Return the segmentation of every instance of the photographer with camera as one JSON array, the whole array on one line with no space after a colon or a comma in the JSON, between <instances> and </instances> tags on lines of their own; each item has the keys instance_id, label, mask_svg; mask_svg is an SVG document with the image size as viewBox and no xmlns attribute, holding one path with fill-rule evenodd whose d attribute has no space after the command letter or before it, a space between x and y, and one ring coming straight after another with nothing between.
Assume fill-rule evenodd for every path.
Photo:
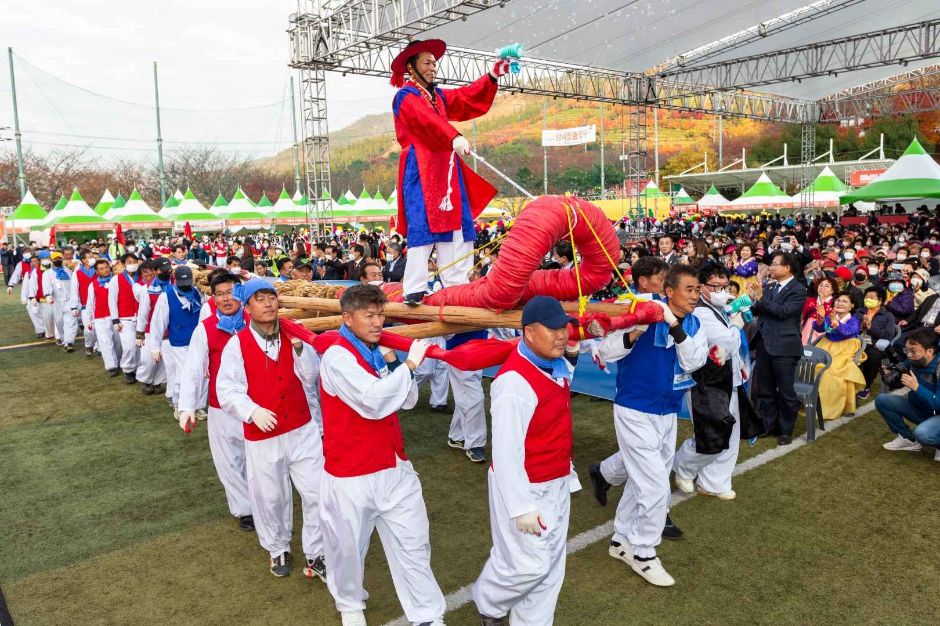
<instances>
[{"instance_id":1,"label":"photographer with camera","mask_svg":"<svg viewBox=\"0 0 940 626\"><path fill-rule=\"evenodd\" d=\"M940 358L937 348L938 334L930 328L918 328L907 335L904 349L907 359L902 361L899 355L886 351L886 362L882 369L883 382L890 389L909 388L905 395L883 393L876 398L875 404L891 431L897 435L895 439L882 445L886 450L920 452L922 444L918 442L905 420L917 425L940 413Z\"/></svg>"}]
</instances>

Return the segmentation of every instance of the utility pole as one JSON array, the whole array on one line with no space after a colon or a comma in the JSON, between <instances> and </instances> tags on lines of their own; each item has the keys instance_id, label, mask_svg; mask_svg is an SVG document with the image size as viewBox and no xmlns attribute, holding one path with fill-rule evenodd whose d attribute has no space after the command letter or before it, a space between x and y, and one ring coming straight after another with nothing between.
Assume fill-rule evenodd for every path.
<instances>
[{"instance_id":1,"label":"utility pole","mask_svg":"<svg viewBox=\"0 0 940 626\"><path fill-rule=\"evenodd\" d=\"M723 116L719 114L718 119L718 166L720 170L723 166Z\"/></svg>"},{"instance_id":2,"label":"utility pole","mask_svg":"<svg viewBox=\"0 0 940 626\"><path fill-rule=\"evenodd\" d=\"M659 108L654 106L654 160L655 184L659 187L659 177L660 173L659 164L659 143L658 120L658 114Z\"/></svg>"},{"instance_id":3,"label":"utility pole","mask_svg":"<svg viewBox=\"0 0 940 626\"><path fill-rule=\"evenodd\" d=\"M158 167L161 202L161 207L166 206L166 191L164 165L163 158L162 133L161 129L159 95L157 69L157 62L153 61L153 69L155 96L156 112L157 137L158 159Z\"/></svg>"},{"instance_id":4,"label":"utility pole","mask_svg":"<svg viewBox=\"0 0 940 626\"><path fill-rule=\"evenodd\" d=\"M600 102L600 175L601 199L606 198L605 185L605 164L604 123L605 119L604 112L604 102Z\"/></svg>"},{"instance_id":5,"label":"utility pole","mask_svg":"<svg viewBox=\"0 0 940 626\"><path fill-rule=\"evenodd\" d=\"M295 101L294 81L293 76L290 76L290 100L293 135L294 168L295 188L295 192L299 190L301 185L300 168L300 150L298 141L297 120L297 115Z\"/></svg>"},{"instance_id":6,"label":"utility pole","mask_svg":"<svg viewBox=\"0 0 940 626\"><path fill-rule=\"evenodd\" d=\"M548 174L547 167L548 169L547 147L543 146L543 195L548 195ZM543 131L548 129L547 128L548 100L545 98L543 108Z\"/></svg>"},{"instance_id":7,"label":"utility pole","mask_svg":"<svg viewBox=\"0 0 940 626\"><path fill-rule=\"evenodd\" d=\"M8 47L8 54L10 78L14 119L14 133L17 156L18 178L18 183L21 200L26 195L26 185L22 149L21 134L18 113L18 106L16 92L14 70L12 47Z\"/></svg>"}]
</instances>

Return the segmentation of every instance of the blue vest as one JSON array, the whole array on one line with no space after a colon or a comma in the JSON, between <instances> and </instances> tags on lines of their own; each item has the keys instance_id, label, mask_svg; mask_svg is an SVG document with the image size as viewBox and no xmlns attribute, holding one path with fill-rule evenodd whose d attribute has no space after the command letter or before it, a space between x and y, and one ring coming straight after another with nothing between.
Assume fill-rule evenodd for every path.
<instances>
[{"instance_id":1,"label":"blue vest","mask_svg":"<svg viewBox=\"0 0 940 626\"><path fill-rule=\"evenodd\" d=\"M680 410L685 390L674 390L673 386L677 357L675 345L665 348L654 346L655 325L651 325L649 329L640 335L631 352L618 362L617 383L615 403L623 407L650 414L661 415L676 413Z\"/></svg>"},{"instance_id":2,"label":"blue vest","mask_svg":"<svg viewBox=\"0 0 940 626\"><path fill-rule=\"evenodd\" d=\"M184 347L189 345L193 333L199 322L200 306L193 306L188 311L184 309L173 289L167 289L166 296L169 311L167 332L170 345L176 347Z\"/></svg>"},{"instance_id":3,"label":"blue vest","mask_svg":"<svg viewBox=\"0 0 940 626\"><path fill-rule=\"evenodd\" d=\"M453 334L453 337L445 342L446 349L451 350L471 340L482 339L486 339L488 335L488 331L485 329L480 330Z\"/></svg>"}]
</instances>

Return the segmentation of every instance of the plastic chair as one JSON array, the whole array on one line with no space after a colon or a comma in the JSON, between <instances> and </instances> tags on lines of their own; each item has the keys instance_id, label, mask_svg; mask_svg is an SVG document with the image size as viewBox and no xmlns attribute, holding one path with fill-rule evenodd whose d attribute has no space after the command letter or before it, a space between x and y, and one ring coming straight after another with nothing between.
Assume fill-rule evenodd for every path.
<instances>
[{"instance_id":1,"label":"plastic chair","mask_svg":"<svg viewBox=\"0 0 940 626\"><path fill-rule=\"evenodd\" d=\"M804 345L803 350L803 357L797 362L794 388L796 395L805 408L806 416L806 433L808 442L813 442L815 438L817 419L820 429L826 429L821 414L817 408L819 388L823 374L832 365L832 358L828 353L821 349L812 345Z\"/></svg>"}]
</instances>

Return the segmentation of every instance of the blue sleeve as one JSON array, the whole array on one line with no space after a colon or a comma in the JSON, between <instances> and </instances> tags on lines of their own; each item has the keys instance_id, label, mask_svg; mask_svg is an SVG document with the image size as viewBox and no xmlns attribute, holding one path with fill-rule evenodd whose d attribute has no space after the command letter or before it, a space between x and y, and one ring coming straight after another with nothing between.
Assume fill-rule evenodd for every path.
<instances>
[{"instance_id":1,"label":"blue sleeve","mask_svg":"<svg viewBox=\"0 0 940 626\"><path fill-rule=\"evenodd\" d=\"M940 412L940 398L937 393L936 384L932 387L927 384L918 377L919 385L916 394L936 412Z\"/></svg>"}]
</instances>

